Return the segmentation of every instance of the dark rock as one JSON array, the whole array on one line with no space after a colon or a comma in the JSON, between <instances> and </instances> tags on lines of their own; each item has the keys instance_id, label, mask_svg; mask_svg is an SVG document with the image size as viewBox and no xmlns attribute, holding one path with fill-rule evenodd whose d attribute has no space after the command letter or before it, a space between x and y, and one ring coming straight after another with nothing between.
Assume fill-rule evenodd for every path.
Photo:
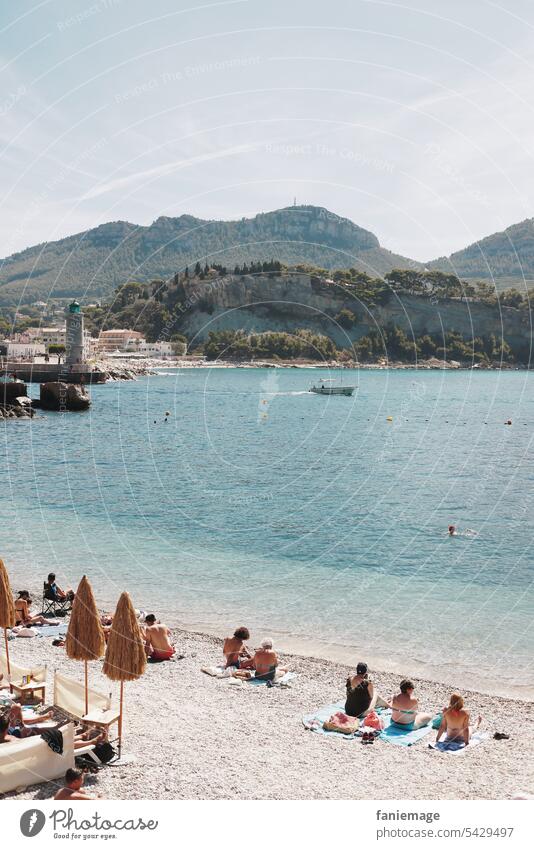
<instances>
[{"instance_id":1,"label":"dark rock","mask_svg":"<svg viewBox=\"0 0 534 849\"><path fill-rule=\"evenodd\" d=\"M39 405L42 409L61 411L79 411L88 409L91 403L90 397L84 387L76 384L60 382L41 383L40 390L40 401Z\"/></svg>"},{"instance_id":2,"label":"dark rock","mask_svg":"<svg viewBox=\"0 0 534 849\"><path fill-rule=\"evenodd\" d=\"M0 405L4 406L8 406L16 401L17 398L27 396L27 386L23 381L17 380L13 380L8 382L0 382Z\"/></svg>"}]
</instances>

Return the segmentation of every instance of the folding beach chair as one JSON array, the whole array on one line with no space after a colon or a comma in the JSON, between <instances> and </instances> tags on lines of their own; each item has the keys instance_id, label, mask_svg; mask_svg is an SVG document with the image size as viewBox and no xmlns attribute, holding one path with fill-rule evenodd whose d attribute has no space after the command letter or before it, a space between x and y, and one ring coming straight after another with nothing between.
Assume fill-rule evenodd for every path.
<instances>
[{"instance_id":1,"label":"folding beach chair","mask_svg":"<svg viewBox=\"0 0 534 849\"><path fill-rule=\"evenodd\" d=\"M59 599L51 594L49 584L45 581L43 585L42 610L42 615L62 616L66 616L72 607L72 602L70 598Z\"/></svg>"}]
</instances>

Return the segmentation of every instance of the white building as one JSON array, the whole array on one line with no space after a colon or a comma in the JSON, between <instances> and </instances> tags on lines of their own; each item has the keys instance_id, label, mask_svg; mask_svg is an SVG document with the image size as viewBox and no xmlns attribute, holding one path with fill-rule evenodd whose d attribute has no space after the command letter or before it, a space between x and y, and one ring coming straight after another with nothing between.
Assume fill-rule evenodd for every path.
<instances>
[{"instance_id":1,"label":"white building","mask_svg":"<svg viewBox=\"0 0 534 849\"><path fill-rule=\"evenodd\" d=\"M162 341L152 342L148 342L143 338L135 340L130 340L123 350L145 357L164 358L171 357L173 353L171 343Z\"/></svg>"},{"instance_id":2,"label":"white building","mask_svg":"<svg viewBox=\"0 0 534 849\"><path fill-rule=\"evenodd\" d=\"M145 341L143 336L140 332L127 329L110 329L101 331L98 341L98 349L105 352L124 351L129 343L137 340L141 340Z\"/></svg>"},{"instance_id":3,"label":"white building","mask_svg":"<svg viewBox=\"0 0 534 849\"><path fill-rule=\"evenodd\" d=\"M45 346L43 343L29 342L18 342L9 340L0 341L0 346L7 351L5 355L7 359L12 360L30 361L37 357L45 356Z\"/></svg>"}]
</instances>

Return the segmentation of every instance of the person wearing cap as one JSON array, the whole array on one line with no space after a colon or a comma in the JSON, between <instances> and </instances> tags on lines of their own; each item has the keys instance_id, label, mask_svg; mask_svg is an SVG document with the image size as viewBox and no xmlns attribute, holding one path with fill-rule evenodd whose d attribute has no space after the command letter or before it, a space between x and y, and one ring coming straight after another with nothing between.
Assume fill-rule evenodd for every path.
<instances>
[{"instance_id":1,"label":"person wearing cap","mask_svg":"<svg viewBox=\"0 0 534 849\"><path fill-rule=\"evenodd\" d=\"M357 717L368 714L377 707L391 707L387 702L376 693L374 685L368 676L368 668L367 664L363 662L358 662L356 670L356 675L347 677L346 686L346 694L345 713L352 717Z\"/></svg>"}]
</instances>

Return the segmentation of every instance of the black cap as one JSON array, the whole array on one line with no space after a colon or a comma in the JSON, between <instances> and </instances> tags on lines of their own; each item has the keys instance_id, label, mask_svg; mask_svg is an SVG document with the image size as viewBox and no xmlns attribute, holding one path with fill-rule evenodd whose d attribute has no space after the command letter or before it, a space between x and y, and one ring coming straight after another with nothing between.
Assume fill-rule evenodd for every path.
<instances>
[{"instance_id":1,"label":"black cap","mask_svg":"<svg viewBox=\"0 0 534 849\"><path fill-rule=\"evenodd\" d=\"M363 675L367 674L368 670L368 667L366 663L362 662L361 662L357 664L357 670L356 670L358 675Z\"/></svg>"}]
</instances>

